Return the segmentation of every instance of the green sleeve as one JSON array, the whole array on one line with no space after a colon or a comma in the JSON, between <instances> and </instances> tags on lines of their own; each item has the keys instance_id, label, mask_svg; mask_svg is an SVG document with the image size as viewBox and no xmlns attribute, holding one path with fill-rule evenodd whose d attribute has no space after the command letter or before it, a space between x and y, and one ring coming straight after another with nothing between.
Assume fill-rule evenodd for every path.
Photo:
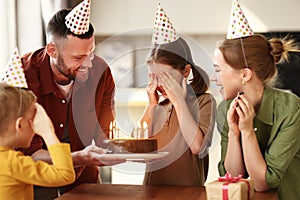
<instances>
[{"instance_id":1,"label":"green sleeve","mask_svg":"<svg viewBox=\"0 0 300 200\"><path fill-rule=\"evenodd\" d=\"M285 106L286 112L284 113L289 113L284 117L282 117L282 112L278 112L277 117L276 114L274 118L278 117L282 118L280 121L275 121L272 128L276 130L276 135L273 140L269 142L269 146L265 153L265 158L267 166L266 177L266 182L271 188L275 188L282 182L283 176L286 180L287 176L290 172L286 173L289 169L298 168L299 170L299 160L297 163L295 160L298 154L299 158L300 142L300 138L299 134L300 128L300 113L299 102L298 105L290 110L289 106ZM293 102L289 102L290 105L294 103L297 105L297 103Z\"/></svg>"},{"instance_id":2,"label":"green sleeve","mask_svg":"<svg viewBox=\"0 0 300 200\"><path fill-rule=\"evenodd\" d=\"M219 105L217 111L217 118L216 116L217 128L218 130L221 135L221 158L218 164L218 168L219 174L220 176L224 176L226 174L226 170L224 166L224 163L227 149L228 141L228 126L227 119L226 117L228 108L231 102L232 101L222 101Z\"/></svg>"}]
</instances>

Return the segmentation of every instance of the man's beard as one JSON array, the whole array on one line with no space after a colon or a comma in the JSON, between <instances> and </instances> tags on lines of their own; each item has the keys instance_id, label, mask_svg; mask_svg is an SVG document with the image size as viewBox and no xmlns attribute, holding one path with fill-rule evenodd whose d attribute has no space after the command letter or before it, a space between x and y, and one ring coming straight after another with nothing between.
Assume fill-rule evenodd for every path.
<instances>
[{"instance_id":1,"label":"man's beard","mask_svg":"<svg viewBox=\"0 0 300 200\"><path fill-rule=\"evenodd\" d=\"M67 67L61 55L59 55L57 59L57 63L55 64L54 65L59 72L63 75L71 80L76 80L78 82L85 82L88 78L88 73L87 75L83 75L79 76L81 75L77 74L81 72L73 73L67 73L62 69L67 69Z\"/></svg>"}]
</instances>

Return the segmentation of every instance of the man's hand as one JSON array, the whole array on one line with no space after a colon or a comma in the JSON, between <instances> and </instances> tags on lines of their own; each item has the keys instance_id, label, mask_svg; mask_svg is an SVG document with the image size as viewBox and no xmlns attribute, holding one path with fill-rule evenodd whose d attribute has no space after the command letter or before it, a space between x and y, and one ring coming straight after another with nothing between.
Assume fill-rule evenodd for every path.
<instances>
[{"instance_id":1,"label":"man's hand","mask_svg":"<svg viewBox=\"0 0 300 200\"><path fill-rule=\"evenodd\" d=\"M74 166L81 166L85 165L90 166L96 166L113 165L125 162L126 160L111 156L110 157L104 156L107 152L107 150L96 146L97 145L91 144L84 149L80 151L74 152L72 154L73 158Z\"/></svg>"}]
</instances>

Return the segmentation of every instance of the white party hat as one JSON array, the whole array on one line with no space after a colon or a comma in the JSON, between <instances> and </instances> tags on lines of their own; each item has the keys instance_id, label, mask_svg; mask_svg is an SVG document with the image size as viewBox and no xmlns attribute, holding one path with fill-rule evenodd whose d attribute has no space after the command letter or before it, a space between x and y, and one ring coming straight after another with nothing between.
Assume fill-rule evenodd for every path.
<instances>
[{"instance_id":1,"label":"white party hat","mask_svg":"<svg viewBox=\"0 0 300 200\"><path fill-rule=\"evenodd\" d=\"M66 26L70 29L70 31L77 35L81 35L87 32L88 32L89 28L90 18L90 0L85 0L79 4L74 8L72 10L65 18L65 22Z\"/></svg>"},{"instance_id":2,"label":"white party hat","mask_svg":"<svg viewBox=\"0 0 300 200\"><path fill-rule=\"evenodd\" d=\"M176 31L161 5L158 3L154 25L154 29L152 37L152 44L162 44L169 43L175 41L180 37L178 33Z\"/></svg>"},{"instance_id":3,"label":"white party hat","mask_svg":"<svg viewBox=\"0 0 300 200\"><path fill-rule=\"evenodd\" d=\"M4 82L8 84L9 85L16 87L28 88L22 64L19 53L18 48L16 47L11 57L11 58L6 67L3 75L1 79L1 82Z\"/></svg>"},{"instance_id":4,"label":"white party hat","mask_svg":"<svg viewBox=\"0 0 300 200\"><path fill-rule=\"evenodd\" d=\"M250 27L248 22L241 8L238 0L233 0L232 3L231 13L230 18L230 22L229 24L226 38L228 39L232 39L250 36L254 34L254 33Z\"/></svg>"}]
</instances>

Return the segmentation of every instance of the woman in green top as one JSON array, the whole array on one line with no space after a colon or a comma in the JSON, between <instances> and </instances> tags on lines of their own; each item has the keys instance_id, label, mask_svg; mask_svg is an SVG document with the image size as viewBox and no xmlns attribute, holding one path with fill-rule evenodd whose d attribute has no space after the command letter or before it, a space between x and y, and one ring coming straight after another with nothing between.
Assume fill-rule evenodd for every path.
<instances>
[{"instance_id":1,"label":"woman in green top","mask_svg":"<svg viewBox=\"0 0 300 200\"><path fill-rule=\"evenodd\" d=\"M256 191L266 191L272 188L277 188L280 199L300 199L300 175L299 171L300 165L300 100L295 94L270 87L270 84L274 81L277 74L275 64L279 63L287 59L288 55L288 51L298 51L292 40L274 38L270 40L265 39L262 35L256 34L248 37L233 39L227 39L219 43L214 53L214 61L215 73L211 80L221 87L220 91L224 99L220 104L218 108L217 121L218 129L221 134L221 159L218 166L220 175L224 175L227 171L234 175L242 174L246 177L250 176L254 181L254 187Z\"/></svg>"}]
</instances>

